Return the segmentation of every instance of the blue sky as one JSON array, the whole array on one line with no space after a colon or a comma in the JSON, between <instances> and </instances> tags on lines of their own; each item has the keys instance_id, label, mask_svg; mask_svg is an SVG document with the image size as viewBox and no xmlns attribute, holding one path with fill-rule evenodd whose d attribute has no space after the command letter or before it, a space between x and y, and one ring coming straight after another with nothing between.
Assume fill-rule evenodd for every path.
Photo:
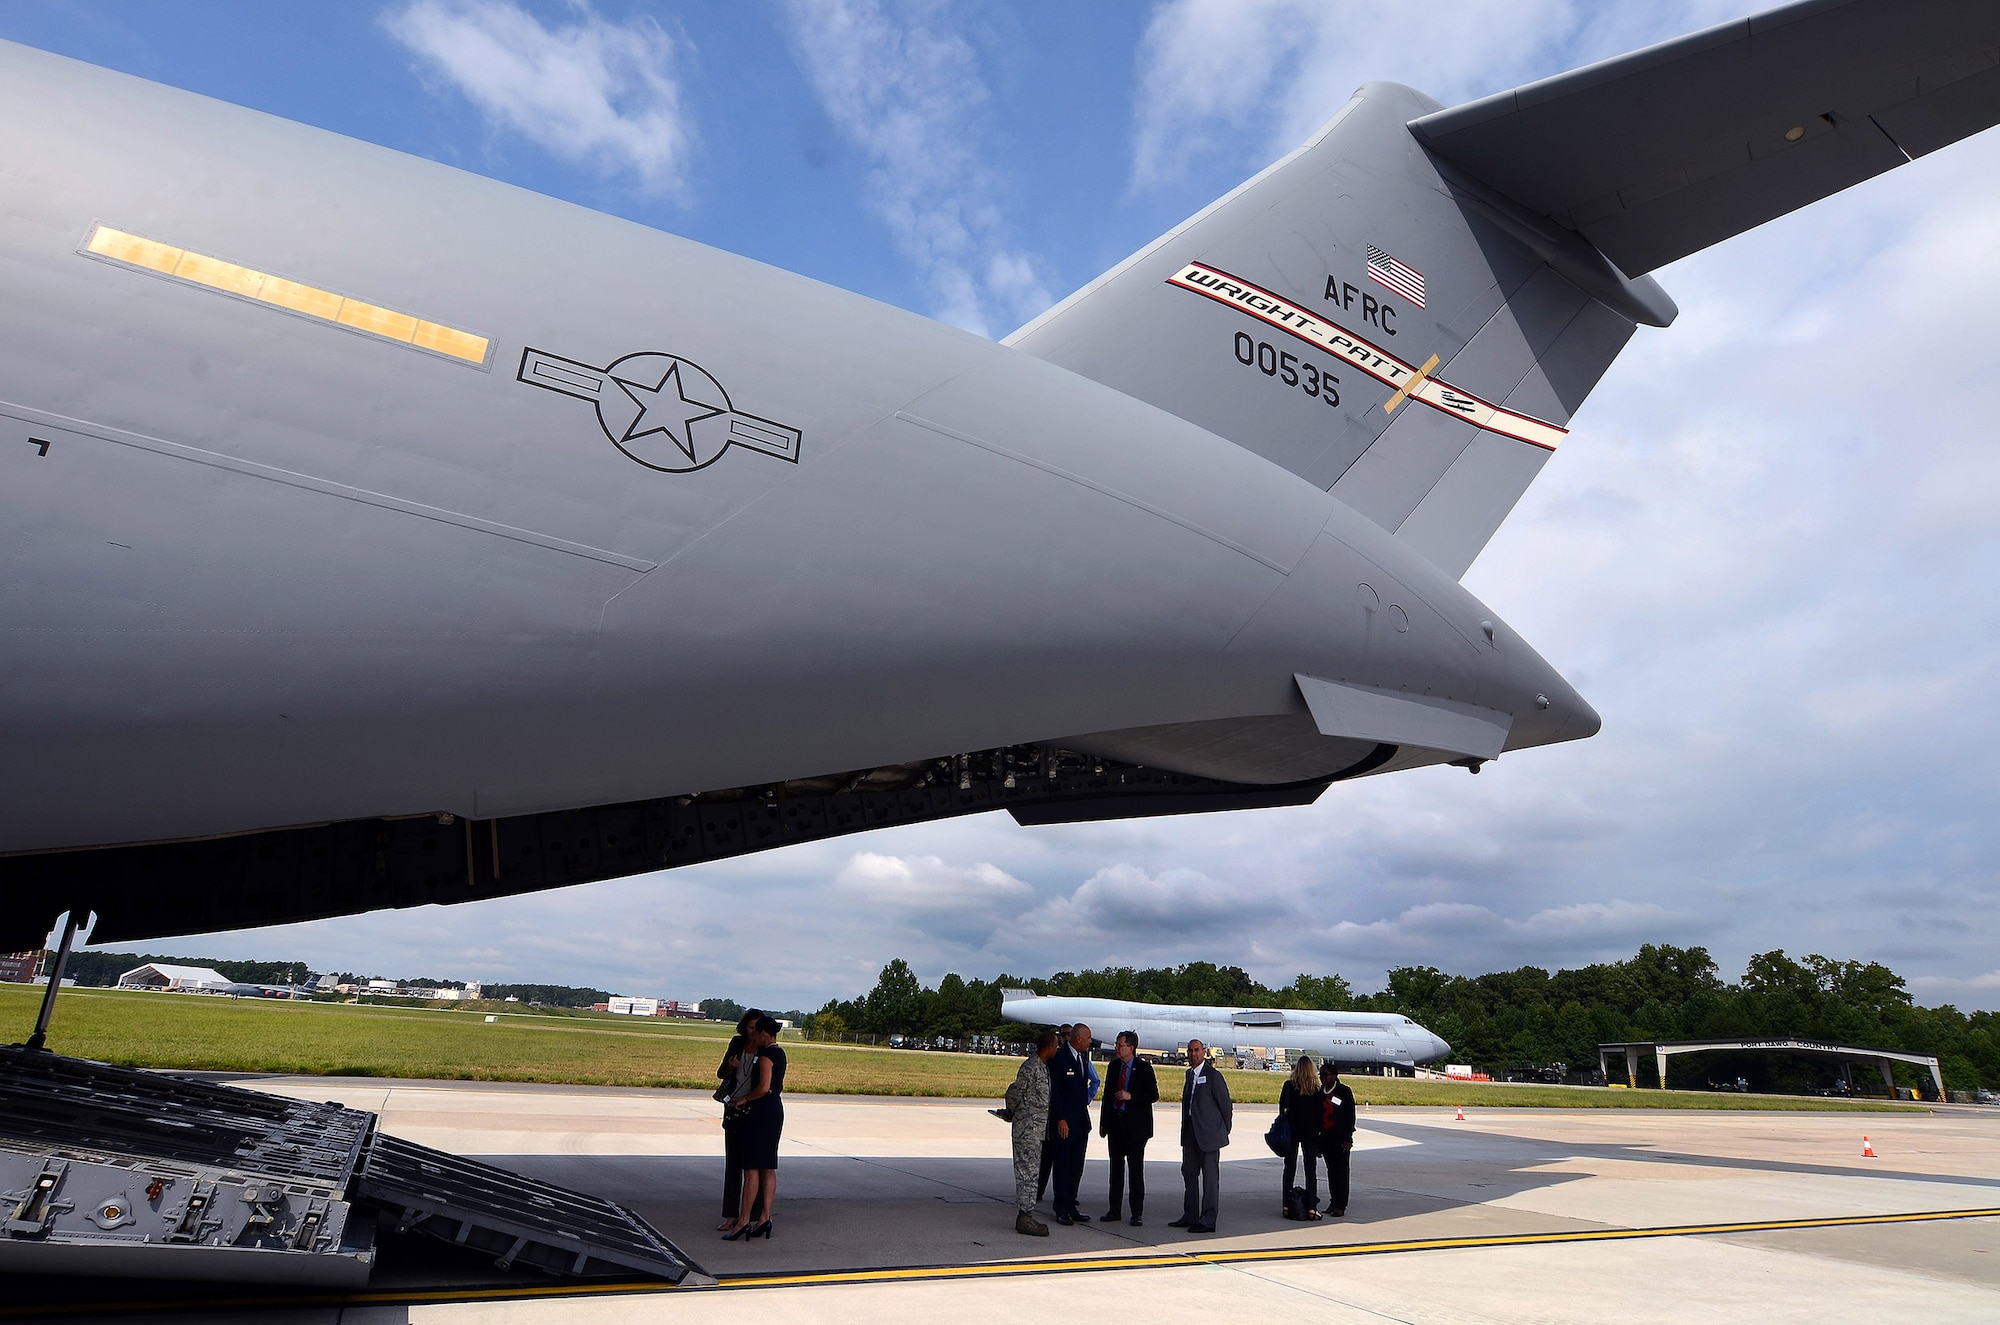
<instances>
[{"instance_id":1,"label":"blue sky","mask_svg":"<svg viewBox=\"0 0 2000 1325\"><path fill-rule=\"evenodd\" d=\"M1575 422L1572 436L1465 580L1575 681L1606 718L1593 741L1511 756L1475 779L1444 768L1338 787L1311 808L1029 831L996 817L842 839L674 873L480 905L169 941L175 952L281 957L386 974L549 980L684 997L721 993L787 1006L855 992L899 954L926 976L1216 958L1270 979L1336 969L1366 988L1400 962L1464 971L1598 961L1652 940L1707 944L1733 975L1750 953L1774 947L1888 961L1925 1001L2000 1006L1996 856L1995 570L2000 557L2000 465L1982 395L2000 298L2000 139L1988 133L1662 271L1684 314L1669 331L1642 330ZM299 5L49 2L0 8L0 35L418 154L670 230L997 337L1294 146L1368 78L1407 81L1451 104L1750 11L1749 4L1467 0L1447 7L1311 2L966 5L828 0L720 5L429 0Z\"/></svg>"}]
</instances>

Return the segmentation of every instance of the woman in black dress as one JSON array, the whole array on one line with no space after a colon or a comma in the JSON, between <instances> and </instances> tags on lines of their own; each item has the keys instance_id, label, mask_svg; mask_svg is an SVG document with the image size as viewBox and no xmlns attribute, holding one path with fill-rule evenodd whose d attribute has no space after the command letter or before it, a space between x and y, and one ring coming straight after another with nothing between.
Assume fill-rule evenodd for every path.
<instances>
[{"instance_id":1,"label":"woman in black dress","mask_svg":"<svg viewBox=\"0 0 2000 1325\"><path fill-rule=\"evenodd\" d=\"M776 1043L780 1028L774 1019L764 1015L753 1028L746 1043L758 1055L755 1080L748 1094L730 1101L732 1109L740 1110L728 1126L739 1131L738 1150L743 1169L742 1203L738 1220L724 1235L726 1240L771 1238L777 1186L777 1156L784 1120L782 1089L786 1066L786 1054ZM762 1222L752 1219L761 1202Z\"/></svg>"},{"instance_id":2,"label":"woman in black dress","mask_svg":"<svg viewBox=\"0 0 2000 1325\"><path fill-rule=\"evenodd\" d=\"M722 1084L717 1088L716 1097L726 1102L730 1097L747 1094L752 1084L751 1077L755 1070L755 1051L747 1047L746 1041L755 1024L764 1015L758 1009L749 1009L740 1017L715 1076ZM742 1170L736 1130L725 1126L725 1172L722 1201L722 1222L717 1226L720 1231L730 1229L740 1222Z\"/></svg>"}]
</instances>

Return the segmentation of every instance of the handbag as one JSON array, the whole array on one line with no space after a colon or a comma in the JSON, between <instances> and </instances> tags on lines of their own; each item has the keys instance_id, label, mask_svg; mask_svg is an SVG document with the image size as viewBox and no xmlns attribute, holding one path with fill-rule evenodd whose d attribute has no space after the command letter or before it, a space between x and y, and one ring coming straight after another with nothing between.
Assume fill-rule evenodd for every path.
<instances>
[{"instance_id":1,"label":"handbag","mask_svg":"<svg viewBox=\"0 0 2000 1325\"><path fill-rule=\"evenodd\" d=\"M1287 1114L1281 1111L1263 1139L1275 1155L1282 1157L1288 1155L1292 1148L1293 1142L1292 1130Z\"/></svg>"},{"instance_id":2,"label":"handbag","mask_svg":"<svg viewBox=\"0 0 2000 1325\"><path fill-rule=\"evenodd\" d=\"M736 1075L735 1070L728 1068L728 1060L726 1056L722 1070L730 1072L728 1076L722 1078L712 1093L712 1097L715 1101L726 1105L733 1092ZM741 1050L737 1050L739 1063Z\"/></svg>"},{"instance_id":3,"label":"handbag","mask_svg":"<svg viewBox=\"0 0 2000 1325\"><path fill-rule=\"evenodd\" d=\"M745 1067L749 1069L750 1076L754 1079L757 1057L753 1054L745 1060L739 1060L739 1068L730 1077L719 1084L712 1094L714 1100L725 1105L725 1126L728 1122L728 1114L732 1112L742 1112L742 1110L731 1110L727 1107L738 1083L743 1080Z\"/></svg>"}]
</instances>

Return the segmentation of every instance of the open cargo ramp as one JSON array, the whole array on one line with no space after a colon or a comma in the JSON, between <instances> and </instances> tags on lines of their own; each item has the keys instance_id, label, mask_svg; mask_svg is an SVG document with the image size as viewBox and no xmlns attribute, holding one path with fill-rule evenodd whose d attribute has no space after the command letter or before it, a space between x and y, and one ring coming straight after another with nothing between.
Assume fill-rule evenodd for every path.
<instances>
[{"instance_id":1,"label":"open cargo ramp","mask_svg":"<svg viewBox=\"0 0 2000 1325\"><path fill-rule=\"evenodd\" d=\"M677 1283L712 1284L713 1280L640 1217L622 1206L503 1169L377 1133L352 1188L359 1200L392 1213L399 1231L418 1231L492 1256L500 1269L527 1266L558 1275L643 1274Z\"/></svg>"},{"instance_id":2,"label":"open cargo ramp","mask_svg":"<svg viewBox=\"0 0 2000 1325\"><path fill-rule=\"evenodd\" d=\"M371 1112L5 1045L0 1048L0 1276L34 1273L359 1287L374 1268L377 1216L386 1213L399 1231L418 1231L491 1257L502 1268L532 1268L556 1276L638 1275L680 1284L713 1283L698 1266L635 1214L611 1202L381 1134Z\"/></svg>"}]
</instances>

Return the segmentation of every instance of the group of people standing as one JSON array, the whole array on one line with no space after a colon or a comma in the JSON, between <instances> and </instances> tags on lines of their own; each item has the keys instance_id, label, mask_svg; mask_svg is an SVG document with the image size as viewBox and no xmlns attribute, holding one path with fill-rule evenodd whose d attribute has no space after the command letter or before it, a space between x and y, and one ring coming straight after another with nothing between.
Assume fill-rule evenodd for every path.
<instances>
[{"instance_id":1,"label":"group of people standing","mask_svg":"<svg viewBox=\"0 0 2000 1325\"><path fill-rule=\"evenodd\" d=\"M1033 1215L1053 1179L1055 1222L1067 1226L1091 1220L1080 1208L1080 1188L1092 1126L1091 1107L1097 1105L1096 1131L1105 1139L1110 1165L1107 1223L1121 1219L1129 1192L1130 1227L1143 1227L1145 1150L1154 1133L1154 1107L1161 1097L1153 1065L1138 1056L1139 1038L1129 1029L1116 1035L1113 1057L1101 1075L1091 1058L1092 1030L1082 1023L1043 1032L1009 1088L1003 1117L1011 1121L1017 1209L1016 1232L1046 1237L1050 1230ZM782 1098L786 1061L777 1020L753 1008L744 1013L718 1067L715 1098L724 1105L725 1165L721 1232L726 1240L771 1238L777 1190L777 1154L785 1120ZM1324 1215L1344 1216L1355 1127L1354 1096L1329 1060L1317 1067L1303 1054L1281 1092L1279 1110L1291 1136L1283 1170L1284 1212L1288 1218L1320 1219L1317 1166L1324 1162L1328 1189ZM1219 1162L1233 1126L1233 1103L1224 1075L1211 1064L1202 1040L1187 1043L1188 1067L1181 1086L1182 1215L1168 1225L1194 1234L1215 1232L1219 1214ZM1303 1159L1305 1186L1293 1185Z\"/></svg>"},{"instance_id":2,"label":"group of people standing","mask_svg":"<svg viewBox=\"0 0 2000 1325\"><path fill-rule=\"evenodd\" d=\"M1143 1226L1145 1147L1154 1134L1153 1108L1161 1096L1152 1064L1137 1056L1138 1036L1132 1031L1120 1032L1102 1078L1091 1060L1092 1032L1085 1024L1043 1031L1007 1093L1005 1116L1012 1124L1018 1234L1047 1237L1049 1230L1033 1213L1054 1179L1053 1209L1057 1223L1066 1226L1090 1220L1080 1207L1079 1190L1091 1128L1091 1101L1098 1100L1097 1132L1105 1139L1110 1160L1108 1222L1120 1219L1129 1190L1131 1227ZM1286 1209L1295 1212L1301 1203L1292 1194L1297 1162L1304 1155L1311 1207L1318 1206L1316 1164L1325 1159L1329 1188L1328 1215L1344 1215L1347 1196L1347 1160L1354 1134L1354 1098L1330 1062L1316 1070L1303 1056L1283 1091L1281 1111L1288 1118L1293 1142L1284 1170ZM1220 1152L1229 1144L1234 1108L1225 1076L1210 1063L1204 1043L1197 1039L1187 1045L1188 1068L1181 1084L1182 1215L1168 1225L1192 1233L1214 1232L1219 1215Z\"/></svg>"},{"instance_id":3,"label":"group of people standing","mask_svg":"<svg viewBox=\"0 0 2000 1325\"><path fill-rule=\"evenodd\" d=\"M725 1165L722 1224L717 1225L725 1240L771 1239L777 1187L777 1154L784 1123L782 1092L786 1068L785 1052L776 1042L782 1029L775 1019L753 1008L742 1015L716 1074L721 1083L713 1094L724 1106Z\"/></svg>"}]
</instances>

